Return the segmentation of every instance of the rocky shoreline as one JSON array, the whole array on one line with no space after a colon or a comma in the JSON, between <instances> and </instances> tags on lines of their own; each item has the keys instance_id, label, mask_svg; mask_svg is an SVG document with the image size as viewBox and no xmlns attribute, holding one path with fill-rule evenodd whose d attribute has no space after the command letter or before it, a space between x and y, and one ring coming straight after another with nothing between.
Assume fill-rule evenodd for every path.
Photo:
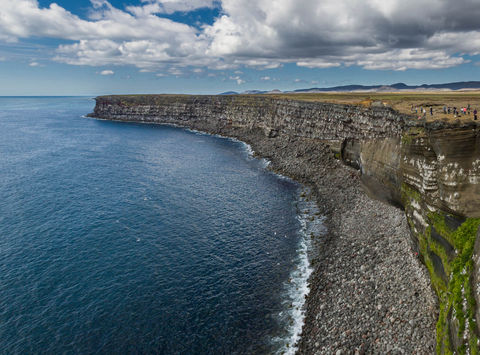
<instances>
[{"instance_id":1,"label":"rocky shoreline","mask_svg":"<svg viewBox=\"0 0 480 355\"><path fill-rule=\"evenodd\" d=\"M251 145L257 155L269 159L273 170L296 180L311 187L313 195L326 219L328 231L325 236L316 236L313 262L314 270L310 280L310 293L306 301L306 319L298 349L298 354L431 354L435 352L435 325L437 318L437 299L431 287L428 272L411 249L409 233L405 216L402 210L369 198L362 189L359 179L359 172L346 166L334 158L329 146L321 142L310 139L286 137L268 138L261 132L232 129L228 132L212 132L235 137Z\"/></svg>"}]
</instances>

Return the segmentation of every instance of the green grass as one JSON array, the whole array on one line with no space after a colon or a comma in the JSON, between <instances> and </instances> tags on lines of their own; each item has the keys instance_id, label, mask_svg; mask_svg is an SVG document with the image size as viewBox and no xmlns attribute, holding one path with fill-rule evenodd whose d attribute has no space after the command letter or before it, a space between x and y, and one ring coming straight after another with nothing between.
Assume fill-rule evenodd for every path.
<instances>
[{"instance_id":1,"label":"green grass","mask_svg":"<svg viewBox=\"0 0 480 355\"><path fill-rule=\"evenodd\" d=\"M432 285L437 294L439 302L439 316L436 327L437 339L436 353L441 354L451 354L455 351L459 354L479 354L476 320L475 316L476 304L472 286L472 274L474 267L472 258L478 230L480 226L480 218L468 218L457 230L450 230L445 221L445 214L438 212L431 212L425 217L429 226L422 232L417 233L416 237L418 241L420 251L431 278ZM407 212L412 210L413 201L422 202L420 193L405 183L402 187L402 201ZM463 342L458 349L453 349L450 340L450 332L448 315L451 310L458 325L457 337L462 341L464 336L468 331L468 342ZM453 259L449 258L445 249L431 237L432 228L452 245L456 251L456 255ZM435 273L432 260L429 255L430 250L441 258L444 269L448 277L448 283ZM414 222L409 219L409 224L413 233Z\"/></svg>"}]
</instances>

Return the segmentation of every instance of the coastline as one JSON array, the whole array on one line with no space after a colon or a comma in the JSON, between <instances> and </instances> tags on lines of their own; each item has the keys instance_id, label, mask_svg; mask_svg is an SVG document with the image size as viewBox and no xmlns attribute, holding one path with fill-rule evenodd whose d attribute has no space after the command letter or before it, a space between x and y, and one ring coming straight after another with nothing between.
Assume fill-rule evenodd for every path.
<instances>
[{"instance_id":1,"label":"coastline","mask_svg":"<svg viewBox=\"0 0 480 355\"><path fill-rule=\"evenodd\" d=\"M299 261L299 267L291 272L291 277L292 281L289 287L289 294L292 300L291 308L293 323L289 327L289 332L291 336L289 343L284 352L279 352L279 354L292 355L298 351L298 345L305 322L306 314L305 309L305 305L310 293L310 282L313 271L313 265L312 261L316 257L314 248L313 247L314 239L323 237L327 232L324 222L324 218L321 214L316 202L312 197L310 190L302 185L302 193L298 196L297 209L297 218L301 226L300 232L301 236L297 250L297 257Z\"/></svg>"},{"instance_id":2,"label":"coastline","mask_svg":"<svg viewBox=\"0 0 480 355\"><path fill-rule=\"evenodd\" d=\"M270 162L269 169L309 187L325 220L328 231L324 236L313 240L314 253L316 257L312 260L313 272L310 278L310 293L305 302L305 321L298 345L298 354L397 353L433 354L435 347L435 325L437 317L437 301L429 280L428 272L411 250L406 219L403 211L367 197L359 181L359 172L335 159L328 144L316 139L280 135L274 139L268 138L261 129L228 126L220 128L199 122L176 126L237 139L251 146L257 157L264 158ZM139 122L134 120L118 120L125 122Z\"/></svg>"},{"instance_id":3,"label":"coastline","mask_svg":"<svg viewBox=\"0 0 480 355\"><path fill-rule=\"evenodd\" d=\"M313 246L313 239L323 236L326 232L324 217L320 214L320 210L310 188L293 180L289 177L276 172L269 168L271 163L268 159L258 156L249 144L237 138L184 127L174 124L163 124L159 124L186 130L195 134L217 137L242 144L248 159L255 159L261 162L262 168L269 171L280 179L285 179L299 184L296 199L297 219L300 223L299 238L297 249L297 254L294 267L291 271L289 280L284 283L283 298L282 303L284 310L278 314L279 322L286 325L287 335L282 337L273 337L272 342L276 348L275 354L282 355L292 355L298 352L298 345L306 317L305 306L310 290L310 277L313 271L312 261L315 257Z\"/></svg>"},{"instance_id":4,"label":"coastline","mask_svg":"<svg viewBox=\"0 0 480 355\"><path fill-rule=\"evenodd\" d=\"M328 145L312 139L290 137L269 139L261 132L250 131L241 133L235 128L234 137L250 144L258 156L268 158L271 169L310 187L321 213L325 216L326 235L313 239L314 253L316 257L312 260L313 272L310 279L310 291L305 307L306 315L297 353L302 354L335 354L364 353L383 354L390 353L429 354L435 352L435 334L437 315L437 299L431 287L428 272L411 249L409 232L404 212L397 208L369 198L361 186L358 172L335 159Z\"/></svg>"}]
</instances>

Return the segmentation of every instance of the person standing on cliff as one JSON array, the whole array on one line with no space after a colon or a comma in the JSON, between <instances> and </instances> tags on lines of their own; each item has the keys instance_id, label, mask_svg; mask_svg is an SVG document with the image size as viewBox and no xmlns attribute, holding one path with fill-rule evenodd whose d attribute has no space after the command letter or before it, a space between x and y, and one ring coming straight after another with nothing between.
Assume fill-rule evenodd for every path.
<instances>
[{"instance_id":1,"label":"person standing on cliff","mask_svg":"<svg viewBox=\"0 0 480 355\"><path fill-rule=\"evenodd\" d=\"M474 120L477 120L477 112L478 114L477 109L474 109L473 113L474 115Z\"/></svg>"},{"instance_id":2,"label":"person standing on cliff","mask_svg":"<svg viewBox=\"0 0 480 355\"><path fill-rule=\"evenodd\" d=\"M430 107L430 115L433 116L433 107Z\"/></svg>"}]
</instances>

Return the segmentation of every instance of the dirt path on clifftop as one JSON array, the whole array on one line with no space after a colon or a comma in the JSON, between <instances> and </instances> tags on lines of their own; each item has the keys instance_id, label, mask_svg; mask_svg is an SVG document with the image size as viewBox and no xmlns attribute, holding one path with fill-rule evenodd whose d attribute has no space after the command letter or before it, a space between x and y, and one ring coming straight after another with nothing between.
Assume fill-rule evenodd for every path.
<instances>
[{"instance_id":1,"label":"dirt path on clifftop","mask_svg":"<svg viewBox=\"0 0 480 355\"><path fill-rule=\"evenodd\" d=\"M314 271L311 281L311 291L306 303L306 318L298 353L307 354L433 354L435 349L436 297L431 288L427 270L412 252L410 245L410 236L403 210L369 199L360 186L358 172L345 166L334 158L328 146L312 140L291 137L269 139L260 133L235 131L228 133L248 142L258 154L271 160L274 169L312 187L320 207L327 216L328 234L315 240L317 255L314 260Z\"/></svg>"}]
</instances>

